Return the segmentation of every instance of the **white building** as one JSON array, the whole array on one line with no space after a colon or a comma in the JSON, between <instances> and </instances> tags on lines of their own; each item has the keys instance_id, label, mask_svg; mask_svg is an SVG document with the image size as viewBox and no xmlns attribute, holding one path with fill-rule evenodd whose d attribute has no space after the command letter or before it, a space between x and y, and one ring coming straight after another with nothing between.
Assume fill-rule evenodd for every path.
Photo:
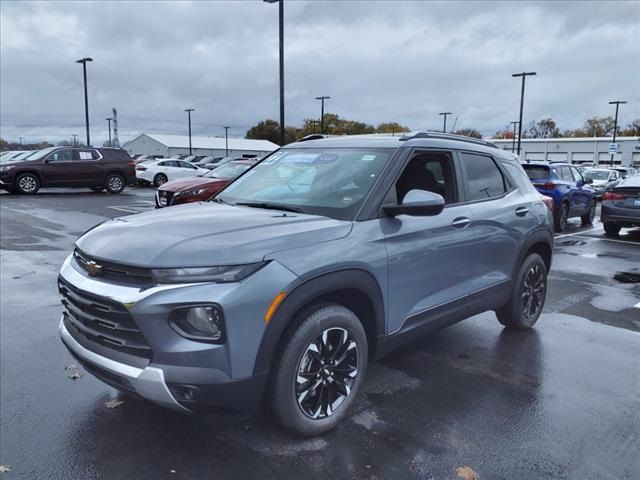
<instances>
[{"instance_id":1,"label":"white building","mask_svg":"<svg viewBox=\"0 0 640 480\"><path fill-rule=\"evenodd\" d=\"M121 145L131 155L139 154L144 155L158 154L166 157L174 157L181 154L189 154L189 137L185 135L151 134L144 133ZM267 140L258 140L234 138L229 137L228 142L228 156L239 157L246 155L254 155L261 157L279 148L279 146ZM192 150L193 155L203 155L226 156L226 145L224 137L209 137L191 136Z\"/></svg>"},{"instance_id":2,"label":"white building","mask_svg":"<svg viewBox=\"0 0 640 480\"><path fill-rule=\"evenodd\" d=\"M521 139L521 155L522 160L539 161L566 161L574 164L589 163L608 165L612 159L609 153L609 146L612 141L612 137L588 137L584 138L560 138L538 139ZM618 137L616 140L618 153L614 157L614 164L619 165L640 167L640 137ZM513 144L513 139L489 139L500 148L512 152Z\"/></svg>"}]
</instances>

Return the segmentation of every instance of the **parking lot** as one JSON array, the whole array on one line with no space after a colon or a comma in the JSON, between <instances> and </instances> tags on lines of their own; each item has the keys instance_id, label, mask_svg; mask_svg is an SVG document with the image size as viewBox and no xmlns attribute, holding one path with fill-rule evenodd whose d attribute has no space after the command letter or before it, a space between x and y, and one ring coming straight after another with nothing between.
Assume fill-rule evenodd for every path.
<instances>
[{"instance_id":1,"label":"parking lot","mask_svg":"<svg viewBox=\"0 0 640 480\"><path fill-rule=\"evenodd\" d=\"M1 317L0 330L1 425L0 462L11 469L1 477L30 479L288 478L454 479L458 478L507 479L567 478L574 479L636 479L640 474L640 283L632 283L640 273L640 231L623 231L618 239L605 238L600 222L582 229L574 218L565 232L557 236L547 300L542 318L531 332L515 333L504 331L492 313L485 313L425 338L370 365L365 390L350 419L328 435L302 440L282 431L265 415L216 414L188 416L122 395L77 368L60 341L57 329L61 312L56 282L57 272L77 236L105 219L153 209L153 188L130 188L118 196L81 190L44 190L35 196L0 195Z\"/></svg>"}]
</instances>

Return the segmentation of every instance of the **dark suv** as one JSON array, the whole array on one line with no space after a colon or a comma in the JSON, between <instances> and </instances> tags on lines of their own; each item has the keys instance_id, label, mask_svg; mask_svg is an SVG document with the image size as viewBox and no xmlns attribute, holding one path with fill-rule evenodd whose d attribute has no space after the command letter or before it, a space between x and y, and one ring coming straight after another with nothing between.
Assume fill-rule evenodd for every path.
<instances>
[{"instance_id":1,"label":"dark suv","mask_svg":"<svg viewBox=\"0 0 640 480\"><path fill-rule=\"evenodd\" d=\"M265 398L281 424L305 435L322 434L346 416L364 382L368 363L421 335L491 309L504 326L517 330L530 329L538 319L544 304L552 255L552 216L514 156L480 140L441 134L422 133L404 136L352 136L302 141L281 148L241 175L210 202L182 205L107 221L82 235L61 268L58 284L64 309L59 331L64 344L86 369L107 384L177 410L194 411L214 405L252 410Z\"/></svg>"},{"instance_id":2,"label":"dark suv","mask_svg":"<svg viewBox=\"0 0 640 480\"><path fill-rule=\"evenodd\" d=\"M121 193L127 184L135 184L136 179L134 162L126 151L118 148L70 147L51 147L30 155L27 159L15 162L9 161L0 163L0 187L10 192L15 192L23 194L34 194L42 187L88 187L96 191L106 190L111 193Z\"/></svg>"}]
</instances>

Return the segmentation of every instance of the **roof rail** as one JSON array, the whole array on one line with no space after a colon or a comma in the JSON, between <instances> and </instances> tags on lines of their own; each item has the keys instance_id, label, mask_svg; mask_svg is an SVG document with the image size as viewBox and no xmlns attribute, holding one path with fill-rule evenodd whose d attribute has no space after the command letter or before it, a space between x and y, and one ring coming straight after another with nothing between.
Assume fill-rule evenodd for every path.
<instances>
[{"instance_id":1,"label":"roof rail","mask_svg":"<svg viewBox=\"0 0 640 480\"><path fill-rule=\"evenodd\" d=\"M298 140L295 141L297 142L301 142L320 139L327 138L327 136L323 134L310 134Z\"/></svg>"},{"instance_id":2,"label":"roof rail","mask_svg":"<svg viewBox=\"0 0 640 480\"><path fill-rule=\"evenodd\" d=\"M494 143L480 139L472 137L454 134L439 132L422 131L418 132L413 132L406 135L400 138L400 141L406 141L414 139L423 138L432 138L447 139L461 141L483 145L488 146L494 148L499 148Z\"/></svg>"}]
</instances>

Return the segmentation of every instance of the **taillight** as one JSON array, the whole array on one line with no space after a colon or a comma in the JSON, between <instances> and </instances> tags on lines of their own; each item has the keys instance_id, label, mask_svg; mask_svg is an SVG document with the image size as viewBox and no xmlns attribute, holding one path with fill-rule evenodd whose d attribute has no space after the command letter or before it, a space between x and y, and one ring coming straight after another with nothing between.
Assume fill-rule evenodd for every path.
<instances>
[{"instance_id":1,"label":"taillight","mask_svg":"<svg viewBox=\"0 0 640 480\"><path fill-rule=\"evenodd\" d=\"M546 190L551 190L555 189L556 185L554 183L550 182L545 182L547 183L534 183L533 185L538 188L540 188Z\"/></svg>"},{"instance_id":2,"label":"taillight","mask_svg":"<svg viewBox=\"0 0 640 480\"><path fill-rule=\"evenodd\" d=\"M135 166L135 162L132 160L131 159L128 163L128 166Z\"/></svg>"},{"instance_id":3,"label":"taillight","mask_svg":"<svg viewBox=\"0 0 640 480\"><path fill-rule=\"evenodd\" d=\"M624 195L616 193L611 192L607 192L603 195L602 200L604 201L611 200L609 201L618 200L622 200L625 198Z\"/></svg>"},{"instance_id":4,"label":"taillight","mask_svg":"<svg viewBox=\"0 0 640 480\"><path fill-rule=\"evenodd\" d=\"M553 211L553 199L549 197L543 196L541 196L541 200L543 201L550 211Z\"/></svg>"},{"instance_id":5,"label":"taillight","mask_svg":"<svg viewBox=\"0 0 640 480\"><path fill-rule=\"evenodd\" d=\"M148 168L143 166L138 166L136 170L140 171L144 171Z\"/></svg>"}]
</instances>

